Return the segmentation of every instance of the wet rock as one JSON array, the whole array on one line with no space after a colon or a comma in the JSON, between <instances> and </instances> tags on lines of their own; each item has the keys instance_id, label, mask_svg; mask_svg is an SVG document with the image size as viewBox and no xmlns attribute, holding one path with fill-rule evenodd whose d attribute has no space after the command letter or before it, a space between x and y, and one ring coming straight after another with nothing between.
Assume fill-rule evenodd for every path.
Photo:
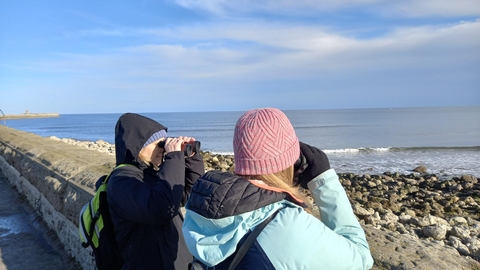
<instances>
[{"instance_id":1,"label":"wet rock","mask_svg":"<svg viewBox=\"0 0 480 270\"><path fill-rule=\"evenodd\" d=\"M424 166L420 166L416 167L413 171L421 173L425 173L427 172L427 168Z\"/></svg>"},{"instance_id":2,"label":"wet rock","mask_svg":"<svg viewBox=\"0 0 480 270\"><path fill-rule=\"evenodd\" d=\"M478 179L475 177L471 175L462 175L461 180L467 182L474 183L472 184L478 183Z\"/></svg>"}]
</instances>

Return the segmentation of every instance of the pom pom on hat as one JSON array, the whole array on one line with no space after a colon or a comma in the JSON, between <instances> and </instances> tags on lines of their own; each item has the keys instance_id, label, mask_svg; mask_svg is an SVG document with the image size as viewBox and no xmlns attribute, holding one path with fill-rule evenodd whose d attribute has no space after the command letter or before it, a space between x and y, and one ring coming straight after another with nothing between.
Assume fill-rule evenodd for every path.
<instances>
[{"instance_id":1,"label":"pom pom on hat","mask_svg":"<svg viewBox=\"0 0 480 270\"><path fill-rule=\"evenodd\" d=\"M149 138L144 144L142 147L143 148L147 146L157 140L164 137L167 137L167 133L166 130L161 130L157 132L156 132L152 135Z\"/></svg>"},{"instance_id":2,"label":"pom pom on hat","mask_svg":"<svg viewBox=\"0 0 480 270\"><path fill-rule=\"evenodd\" d=\"M283 170L293 165L300 155L300 151L299 142L293 127L285 114L280 110L273 108L263 108L248 111L242 115L236 123L233 142L234 150L235 173L242 175L259 175L275 173Z\"/></svg>"}]
</instances>

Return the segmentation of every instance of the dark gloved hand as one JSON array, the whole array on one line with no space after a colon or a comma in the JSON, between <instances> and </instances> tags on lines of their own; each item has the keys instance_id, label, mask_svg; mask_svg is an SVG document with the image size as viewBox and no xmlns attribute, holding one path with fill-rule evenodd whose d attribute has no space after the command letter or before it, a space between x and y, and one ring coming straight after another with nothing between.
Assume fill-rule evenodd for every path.
<instances>
[{"instance_id":1,"label":"dark gloved hand","mask_svg":"<svg viewBox=\"0 0 480 270\"><path fill-rule=\"evenodd\" d=\"M301 153L305 158L308 165L302 173L298 177L298 181L304 189L308 188L307 184L313 179L322 173L330 169L330 164L327 155L321 150L317 148L304 143L300 142L300 147Z\"/></svg>"},{"instance_id":2,"label":"dark gloved hand","mask_svg":"<svg viewBox=\"0 0 480 270\"><path fill-rule=\"evenodd\" d=\"M200 142L193 147L194 154L186 158L185 159L185 180L184 195L182 199L181 207L185 205L191 192L193 186L199 177L205 173L205 166L202 154L200 152Z\"/></svg>"}]
</instances>

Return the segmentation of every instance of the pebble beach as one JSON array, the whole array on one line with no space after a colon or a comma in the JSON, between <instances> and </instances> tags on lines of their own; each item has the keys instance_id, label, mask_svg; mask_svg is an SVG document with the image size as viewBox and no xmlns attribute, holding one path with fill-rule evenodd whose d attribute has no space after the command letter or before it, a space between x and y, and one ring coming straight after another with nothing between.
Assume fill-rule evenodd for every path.
<instances>
[{"instance_id":1,"label":"pebble beach","mask_svg":"<svg viewBox=\"0 0 480 270\"><path fill-rule=\"evenodd\" d=\"M480 186L479 179L471 175L464 175L447 179L440 179L436 174L427 174L428 168L422 167L412 168L412 174L402 174L395 172L385 172L381 174L371 175L367 174L359 175L351 173L338 173L341 182L344 187L351 202L353 210L361 224L365 227L388 232L395 232L413 239L425 240L436 248L454 249L461 255L480 262ZM207 152L201 152L204 158L206 171L210 170L233 171L234 164L232 155L220 155ZM114 145L101 140L96 142L78 141L70 139L61 139L53 136L49 138L89 149L114 155ZM303 190L307 195L309 191Z\"/></svg>"}]
</instances>

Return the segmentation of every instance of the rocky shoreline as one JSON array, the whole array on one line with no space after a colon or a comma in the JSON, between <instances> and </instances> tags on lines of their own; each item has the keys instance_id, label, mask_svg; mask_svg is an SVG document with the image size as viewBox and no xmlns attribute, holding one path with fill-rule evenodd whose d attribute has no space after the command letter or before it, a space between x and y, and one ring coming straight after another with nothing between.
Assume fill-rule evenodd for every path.
<instances>
[{"instance_id":1,"label":"rocky shoreline","mask_svg":"<svg viewBox=\"0 0 480 270\"><path fill-rule=\"evenodd\" d=\"M360 222L367 229L367 236L376 233L370 229L387 232L389 236L398 234L407 236L411 240L418 240L430 249L439 250L444 249L453 254L457 253L468 259L480 260L480 184L476 176L466 175L445 180L439 180L437 175L424 173L426 168L416 168L416 173L405 175L393 172L386 172L381 175L357 175L350 173L339 173L340 180L346 191L352 204L353 209ZM206 170L215 169L225 171L233 171L234 164L232 155L219 155L208 152L202 152L205 162ZM104 141L86 142L50 137L52 139L106 153L114 154L114 146ZM397 269L411 269L407 267L401 267ZM418 263L423 257L419 255ZM470 269L461 267L457 269Z\"/></svg>"}]
</instances>

